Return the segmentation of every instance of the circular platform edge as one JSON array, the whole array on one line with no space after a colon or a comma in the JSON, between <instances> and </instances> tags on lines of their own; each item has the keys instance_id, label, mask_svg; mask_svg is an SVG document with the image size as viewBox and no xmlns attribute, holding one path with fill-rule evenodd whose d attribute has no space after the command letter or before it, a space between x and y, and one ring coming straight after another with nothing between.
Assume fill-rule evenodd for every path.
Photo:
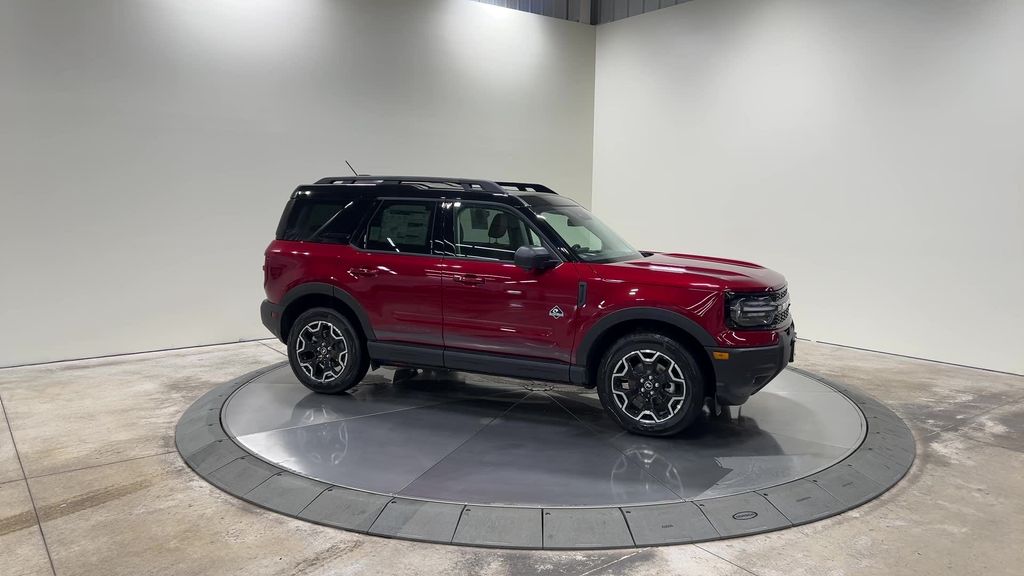
<instances>
[{"instance_id":1,"label":"circular platform edge","mask_svg":"<svg viewBox=\"0 0 1024 576\"><path fill-rule=\"evenodd\" d=\"M915 460L916 444L907 423L886 406L860 390L795 367L787 369L832 387L853 402L862 411L868 428L860 446L840 462L809 476L765 489L716 498L629 507L571 508L536 508L466 505L383 495L333 485L303 477L261 459L237 444L221 425L221 411L230 396L245 384L288 363L279 361L215 387L195 401L181 416L175 430L175 444L183 460L195 473L222 491L255 505L291 517L359 533L424 542L513 549L611 549L696 543L773 531L821 520L851 510L885 493L905 476Z\"/></svg>"}]
</instances>

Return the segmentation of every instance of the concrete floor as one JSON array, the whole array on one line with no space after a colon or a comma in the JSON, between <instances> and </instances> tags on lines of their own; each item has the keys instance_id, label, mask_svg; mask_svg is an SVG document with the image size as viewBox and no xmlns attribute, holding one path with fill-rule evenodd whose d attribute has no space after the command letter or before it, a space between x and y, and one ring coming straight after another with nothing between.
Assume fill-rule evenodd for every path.
<instances>
[{"instance_id":1,"label":"concrete floor","mask_svg":"<svg viewBox=\"0 0 1024 576\"><path fill-rule=\"evenodd\" d=\"M908 477L882 497L860 508L824 521L769 534L688 546L600 552L547 552L499 551L414 543L353 534L282 517L229 497L191 473L175 452L173 434L178 415L205 390L240 374L283 359L280 344L267 341L0 370L0 399L5 417L0 422L0 575L229 574L382 574L706 575L1020 574L1024 559L1024 424L1024 378L801 341L797 366L859 387L890 406L910 423L918 442L918 457Z\"/></svg>"}]
</instances>

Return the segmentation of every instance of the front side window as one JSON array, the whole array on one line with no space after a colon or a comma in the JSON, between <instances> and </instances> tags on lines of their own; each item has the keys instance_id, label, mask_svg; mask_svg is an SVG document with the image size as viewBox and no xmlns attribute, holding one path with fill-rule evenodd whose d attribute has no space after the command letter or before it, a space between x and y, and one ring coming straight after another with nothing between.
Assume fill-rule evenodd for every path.
<instances>
[{"instance_id":1,"label":"front side window","mask_svg":"<svg viewBox=\"0 0 1024 576\"><path fill-rule=\"evenodd\" d=\"M485 259L512 262L517 249L522 246L541 246L540 239L521 217L501 209L470 204L459 204L455 210L455 255Z\"/></svg>"},{"instance_id":2,"label":"front side window","mask_svg":"<svg viewBox=\"0 0 1024 576\"><path fill-rule=\"evenodd\" d=\"M641 254L633 248L610 228L585 209L575 204L547 205L533 207L539 217L543 218L572 249L575 254L583 261L598 263L606 263L641 258Z\"/></svg>"},{"instance_id":3,"label":"front side window","mask_svg":"<svg viewBox=\"0 0 1024 576\"><path fill-rule=\"evenodd\" d=\"M365 237L364 249L414 254L430 254L431 225L436 204L432 202L394 200L382 202L368 224Z\"/></svg>"}]
</instances>

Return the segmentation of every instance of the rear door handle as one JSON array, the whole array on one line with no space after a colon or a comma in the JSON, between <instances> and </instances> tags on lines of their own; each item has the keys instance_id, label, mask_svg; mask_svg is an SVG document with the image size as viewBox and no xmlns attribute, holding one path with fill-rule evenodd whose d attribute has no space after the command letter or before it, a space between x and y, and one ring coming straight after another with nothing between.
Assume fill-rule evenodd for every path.
<instances>
[{"instance_id":1,"label":"rear door handle","mask_svg":"<svg viewBox=\"0 0 1024 576\"><path fill-rule=\"evenodd\" d=\"M373 277L378 274L378 270L364 267L358 267L356 268L351 268L348 272L354 276L361 277Z\"/></svg>"},{"instance_id":2,"label":"rear door handle","mask_svg":"<svg viewBox=\"0 0 1024 576\"><path fill-rule=\"evenodd\" d=\"M468 285L478 285L482 284L486 281L483 277L473 274L466 274L462 275L455 275L454 280L457 282Z\"/></svg>"}]
</instances>

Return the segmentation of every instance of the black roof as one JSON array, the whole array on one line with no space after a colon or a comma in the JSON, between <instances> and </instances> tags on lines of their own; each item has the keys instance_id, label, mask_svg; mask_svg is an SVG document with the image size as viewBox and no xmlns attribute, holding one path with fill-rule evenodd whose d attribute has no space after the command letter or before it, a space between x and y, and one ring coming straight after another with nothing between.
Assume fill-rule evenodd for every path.
<instances>
[{"instance_id":1,"label":"black roof","mask_svg":"<svg viewBox=\"0 0 1024 576\"><path fill-rule=\"evenodd\" d=\"M530 205L526 197L540 195L558 195L553 190L541 184L459 178L412 176L359 175L321 178L312 185L301 186L293 193L292 198L316 193L385 196L395 196L427 198L455 198L497 201L508 204Z\"/></svg>"}]
</instances>

